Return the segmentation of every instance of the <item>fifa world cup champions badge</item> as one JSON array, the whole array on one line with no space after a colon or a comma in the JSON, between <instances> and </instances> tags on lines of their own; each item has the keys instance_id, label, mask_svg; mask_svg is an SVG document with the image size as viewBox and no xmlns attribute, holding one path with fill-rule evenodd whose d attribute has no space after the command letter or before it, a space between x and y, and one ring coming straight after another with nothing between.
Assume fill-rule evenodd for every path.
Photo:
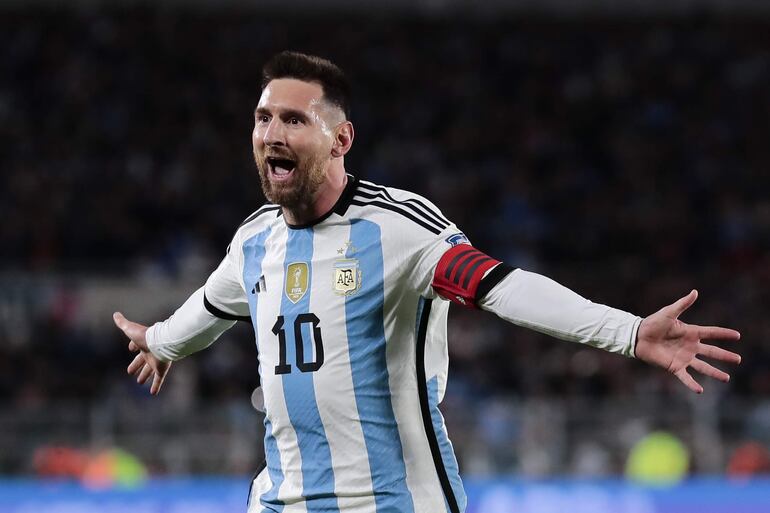
<instances>
[{"instance_id":1,"label":"fifa world cup champions badge","mask_svg":"<svg viewBox=\"0 0 770 513\"><path fill-rule=\"evenodd\" d=\"M288 298L295 304L304 296L307 291L309 279L308 264L304 262L296 262L288 265L285 276L285 292Z\"/></svg>"},{"instance_id":2,"label":"fifa world cup champions badge","mask_svg":"<svg viewBox=\"0 0 770 513\"><path fill-rule=\"evenodd\" d=\"M346 255L335 260L333 266L333 289L336 294L345 296L352 295L360 289L361 285L361 271L358 259L350 258L356 250L349 241L344 247L338 250L338 254Z\"/></svg>"}]
</instances>

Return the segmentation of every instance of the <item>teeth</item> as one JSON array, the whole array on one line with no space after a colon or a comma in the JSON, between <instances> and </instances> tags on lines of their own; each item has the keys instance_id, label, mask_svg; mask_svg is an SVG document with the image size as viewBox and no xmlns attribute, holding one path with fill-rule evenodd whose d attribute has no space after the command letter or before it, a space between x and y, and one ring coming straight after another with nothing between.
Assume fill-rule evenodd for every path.
<instances>
[{"instance_id":1,"label":"teeth","mask_svg":"<svg viewBox=\"0 0 770 513\"><path fill-rule=\"evenodd\" d=\"M284 176L289 174L292 170L283 168L281 167L274 167L274 171L276 175L280 176Z\"/></svg>"}]
</instances>

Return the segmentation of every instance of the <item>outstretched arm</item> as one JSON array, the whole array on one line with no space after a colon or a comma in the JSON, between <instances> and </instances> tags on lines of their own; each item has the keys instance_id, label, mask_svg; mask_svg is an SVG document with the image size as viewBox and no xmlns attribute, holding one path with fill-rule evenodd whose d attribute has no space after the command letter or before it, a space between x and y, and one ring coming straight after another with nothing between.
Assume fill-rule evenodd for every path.
<instances>
[{"instance_id":1,"label":"outstretched arm","mask_svg":"<svg viewBox=\"0 0 770 513\"><path fill-rule=\"evenodd\" d=\"M150 391L154 395L159 392L172 361L177 360L208 347L225 331L235 324L235 320L222 319L211 314L204 306L204 289L202 288L191 295L185 303L168 319L148 327L128 320L119 312L113 314L114 323L129 337L129 350L138 353L128 368L128 373L137 377L137 382L143 384L153 375L153 383Z\"/></svg>"},{"instance_id":2,"label":"outstretched arm","mask_svg":"<svg viewBox=\"0 0 770 513\"><path fill-rule=\"evenodd\" d=\"M177 311L166 320L148 327L129 321L121 314L116 312L113 316L115 323L130 338L129 349L138 353L128 368L129 374L135 375L141 385L154 375L151 393L158 394L171 362L208 347L225 331L234 325L237 320L250 320L247 301L240 279L239 251L229 249L240 247L239 231L237 231L225 256L217 268L208 278L205 285L193 293Z\"/></svg>"},{"instance_id":3,"label":"outstretched arm","mask_svg":"<svg viewBox=\"0 0 770 513\"><path fill-rule=\"evenodd\" d=\"M487 257L487 265L495 266L480 270L466 279L457 265L463 259L482 259L487 256L467 245L450 249L441 259L436 269L432 286L440 295L459 304L485 309L510 322L565 340L574 341L631 357L635 357L671 372L686 386L698 394L704 390L688 372L688 368L725 382L729 380L729 375L699 358L699 356L734 364L741 362L738 354L702 342L710 339L737 340L741 337L737 331L719 327L705 327L686 324L677 318L698 298L695 291L644 319L624 311L589 301L567 288L544 276L519 269L513 269Z\"/></svg>"},{"instance_id":4,"label":"outstretched arm","mask_svg":"<svg viewBox=\"0 0 770 513\"><path fill-rule=\"evenodd\" d=\"M677 319L697 298L696 290L674 303L643 319L625 311L589 301L571 290L544 276L511 267L474 248L456 227L450 224L438 236L421 241L420 258L414 267L417 290L424 295L436 294L462 306L487 310L510 322L565 340L577 342L645 361L671 372L695 393L702 393L703 389L688 372L688 368L722 381L729 381L729 375L704 361L701 357L734 364L741 362L739 354L702 342L711 339L738 341L741 335L731 328L692 326Z\"/></svg>"},{"instance_id":5,"label":"outstretched arm","mask_svg":"<svg viewBox=\"0 0 770 513\"><path fill-rule=\"evenodd\" d=\"M479 301L479 306L509 321L562 339L576 341L645 361L669 371L693 392L702 393L704 388L687 372L688 367L724 382L729 381L729 375L699 358L699 356L734 364L740 363L740 355L701 341L715 339L738 341L740 335L736 330L718 327L705 327L686 324L677 318L696 301L697 295L695 290L686 296L643 319L623 311L592 302L544 276L517 269L503 279Z\"/></svg>"}]
</instances>

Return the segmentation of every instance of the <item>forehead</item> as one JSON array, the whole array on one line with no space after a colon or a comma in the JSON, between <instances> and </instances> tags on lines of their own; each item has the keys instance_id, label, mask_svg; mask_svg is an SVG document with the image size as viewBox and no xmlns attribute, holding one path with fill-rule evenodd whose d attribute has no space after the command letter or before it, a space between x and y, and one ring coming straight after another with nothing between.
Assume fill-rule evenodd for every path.
<instances>
[{"instance_id":1,"label":"forehead","mask_svg":"<svg viewBox=\"0 0 770 513\"><path fill-rule=\"evenodd\" d=\"M312 111L317 110L321 103L323 98L323 90L320 84L313 82L307 82L295 79L286 78L284 79L275 79L269 82L267 86L263 89L257 108L271 110L293 110Z\"/></svg>"}]
</instances>

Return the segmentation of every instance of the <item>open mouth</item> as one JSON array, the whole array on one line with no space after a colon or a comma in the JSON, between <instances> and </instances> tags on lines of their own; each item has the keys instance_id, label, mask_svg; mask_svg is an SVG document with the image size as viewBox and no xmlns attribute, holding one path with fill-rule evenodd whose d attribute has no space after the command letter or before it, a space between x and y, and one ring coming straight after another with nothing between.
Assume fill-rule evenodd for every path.
<instances>
[{"instance_id":1,"label":"open mouth","mask_svg":"<svg viewBox=\"0 0 770 513\"><path fill-rule=\"evenodd\" d=\"M271 175L279 179L283 179L291 175L296 166L296 162L290 159L274 157L267 157L267 162Z\"/></svg>"}]
</instances>

